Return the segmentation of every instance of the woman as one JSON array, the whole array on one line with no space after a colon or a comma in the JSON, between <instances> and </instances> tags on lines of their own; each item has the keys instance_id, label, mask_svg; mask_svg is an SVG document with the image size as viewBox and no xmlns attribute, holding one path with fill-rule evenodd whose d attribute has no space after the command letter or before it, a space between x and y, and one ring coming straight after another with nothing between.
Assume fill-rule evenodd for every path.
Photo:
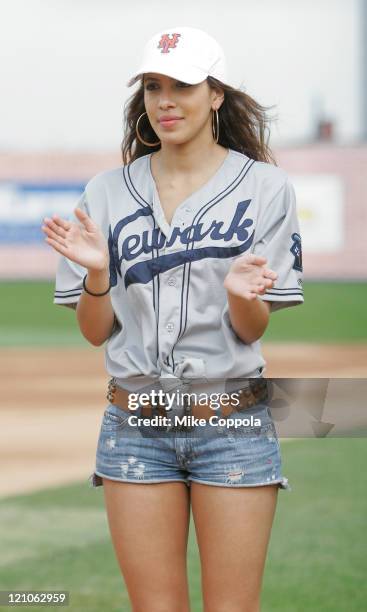
<instances>
[{"instance_id":1,"label":"woman","mask_svg":"<svg viewBox=\"0 0 367 612\"><path fill-rule=\"evenodd\" d=\"M259 611L262 577L279 488L290 489L281 472L280 448L271 416L260 389L265 365L259 342L268 324L270 312L303 302L301 245L293 188L286 173L275 165L264 141L265 110L246 94L228 85L224 55L217 42L200 29L182 27L159 32L147 43L140 68L131 77L128 84L141 83L127 104L125 137L122 147L124 167L98 174L87 185L70 222L58 216L44 220L45 239L60 255L54 303L75 307L81 332L95 347L106 343L106 367L110 377L109 402L102 421L92 486L102 485L113 544L134 612L186 612L190 609L186 568L186 550L191 506L196 530L202 568L203 607L205 611ZM181 402L178 391L196 388L206 392L206 401ZM202 418L201 427L179 420L184 414ZM239 428L228 423L246 416ZM156 427L151 418L162 416ZM150 392L143 402L142 390Z\"/></svg>"}]
</instances>

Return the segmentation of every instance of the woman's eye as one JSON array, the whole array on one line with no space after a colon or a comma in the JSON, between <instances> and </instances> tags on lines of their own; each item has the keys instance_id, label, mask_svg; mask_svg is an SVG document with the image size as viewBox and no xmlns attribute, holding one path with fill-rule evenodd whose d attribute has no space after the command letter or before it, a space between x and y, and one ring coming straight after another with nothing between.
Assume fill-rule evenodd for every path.
<instances>
[{"instance_id":1,"label":"woman's eye","mask_svg":"<svg viewBox=\"0 0 367 612\"><path fill-rule=\"evenodd\" d=\"M148 90L154 90L158 88L160 86L156 83L150 82L145 85L145 89ZM192 85L184 82L178 81L176 83L177 87L181 88L185 88L192 87Z\"/></svg>"}]
</instances>

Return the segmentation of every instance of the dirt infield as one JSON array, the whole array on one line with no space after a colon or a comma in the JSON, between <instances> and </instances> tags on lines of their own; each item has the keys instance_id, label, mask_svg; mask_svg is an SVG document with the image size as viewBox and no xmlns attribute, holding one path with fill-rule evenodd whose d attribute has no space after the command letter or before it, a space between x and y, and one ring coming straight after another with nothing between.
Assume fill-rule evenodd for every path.
<instances>
[{"instance_id":1,"label":"dirt infield","mask_svg":"<svg viewBox=\"0 0 367 612\"><path fill-rule=\"evenodd\" d=\"M105 370L103 348L27 348L4 348L0 350L1 394L1 404L0 457L2 468L0 496L6 496L69 483L87 479L94 469L95 453L100 424L104 409L108 402L105 397L108 376ZM263 353L267 362L266 377L332 378L367 378L367 345L263 344Z\"/></svg>"}]
</instances>

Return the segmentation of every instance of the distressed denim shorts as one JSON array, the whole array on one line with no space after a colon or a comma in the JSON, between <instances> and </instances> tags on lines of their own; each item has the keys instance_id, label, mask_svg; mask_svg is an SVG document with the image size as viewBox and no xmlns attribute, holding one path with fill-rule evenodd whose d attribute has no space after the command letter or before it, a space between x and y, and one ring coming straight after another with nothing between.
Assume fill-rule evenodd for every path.
<instances>
[{"instance_id":1,"label":"distressed denim shorts","mask_svg":"<svg viewBox=\"0 0 367 612\"><path fill-rule=\"evenodd\" d=\"M251 487L277 484L279 488L291 490L288 480L282 474L282 467L280 446L274 423L268 405L260 403L250 409L233 412L230 416L231 420L243 420L237 427L228 420L217 416L218 425L214 425L207 421L202 425L167 431L167 426L139 425L129 421L130 414L113 404L108 404L103 415L97 446L95 470L89 477L90 487L97 487L103 485L102 477L121 482L144 483L157 483L175 481L184 482L189 488L191 481L215 486L236 487ZM135 421L141 416L141 407L134 413Z\"/></svg>"}]
</instances>

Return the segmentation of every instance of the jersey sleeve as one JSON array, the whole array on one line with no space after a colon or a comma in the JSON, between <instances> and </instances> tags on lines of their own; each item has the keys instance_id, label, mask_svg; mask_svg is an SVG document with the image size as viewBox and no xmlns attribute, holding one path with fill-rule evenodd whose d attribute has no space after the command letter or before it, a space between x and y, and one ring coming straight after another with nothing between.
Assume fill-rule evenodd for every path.
<instances>
[{"instance_id":1,"label":"jersey sleeve","mask_svg":"<svg viewBox=\"0 0 367 612\"><path fill-rule=\"evenodd\" d=\"M302 283L303 279L302 252L301 238L296 206L296 197L294 188L288 177L285 182L260 216L254 239L254 246L252 250L254 254L266 257L267 261L266 266L274 271L279 275L273 287L268 289L265 294L258 296L263 300L272 302L271 307L272 312L283 308L297 305L304 302Z\"/></svg>"},{"instance_id":2,"label":"jersey sleeve","mask_svg":"<svg viewBox=\"0 0 367 612\"><path fill-rule=\"evenodd\" d=\"M56 271L55 286L53 303L63 305L70 307L75 307L82 293L83 289L82 281L84 277L87 273L87 269L80 265L72 261L63 255L59 254L59 258ZM90 212L88 206L86 193L85 190L75 205L82 209L90 216ZM80 224L73 211L68 220Z\"/></svg>"}]
</instances>

